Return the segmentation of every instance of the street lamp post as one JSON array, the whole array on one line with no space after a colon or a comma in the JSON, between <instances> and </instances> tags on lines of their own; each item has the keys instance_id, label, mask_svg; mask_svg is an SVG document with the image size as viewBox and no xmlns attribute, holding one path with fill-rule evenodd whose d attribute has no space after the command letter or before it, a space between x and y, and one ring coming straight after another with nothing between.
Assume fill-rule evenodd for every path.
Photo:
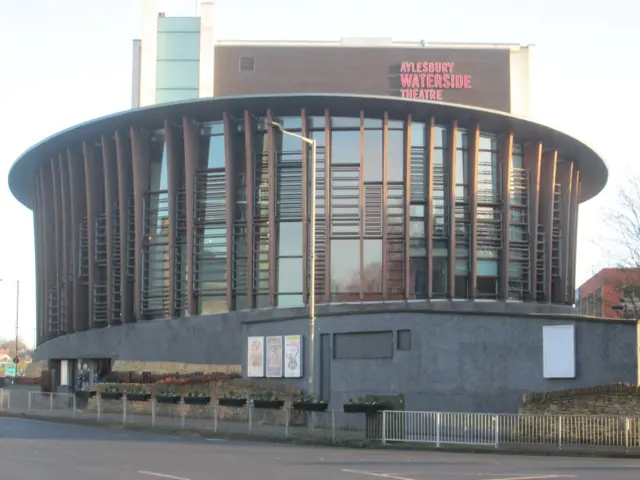
<instances>
[{"instance_id":1,"label":"street lamp post","mask_svg":"<svg viewBox=\"0 0 640 480\"><path fill-rule=\"evenodd\" d=\"M308 381L310 394L315 394L313 379L315 371L315 322L316 318L315 313L315 262L316 218L316 140L285 130L282 125L276 122L271 122L272 126L278 128L284 134L297 138L311 146L312 152L310 166L311 171L310 188L310 214L308 214L308 221L310 222L309 257L310 278L309 293L309 365L308 369L309 373Z\"/></svg>"},{"instance_id":2,"label":"street lamp post","mask_svg":"<svg viewBox=\"0 0 640 480\"><path fill-rule=\"evenodd\" d=\"M16 286L16 304L15 327L15 357L14 362L18 357L19 327L19 309L20 287L20 283L17 279L15 280ZM0 279L0 283L4 281L3 279ZM17 369L17 364L16 367Z\"/></svg>"}]
</instances>

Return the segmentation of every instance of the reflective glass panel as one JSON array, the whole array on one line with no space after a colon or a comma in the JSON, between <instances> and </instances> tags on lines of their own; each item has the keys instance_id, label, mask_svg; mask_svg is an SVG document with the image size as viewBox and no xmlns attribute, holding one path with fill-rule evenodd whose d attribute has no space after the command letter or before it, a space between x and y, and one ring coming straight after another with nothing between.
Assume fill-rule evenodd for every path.
<instances>
[{"instance_id":1,"label":"reflective glass panel","mask_svg":"<svg viewBox=\"0 0 640 480\"><path fill-rule=\"evenodd\" d=\"M360 239L331 239L331 288L333 292L339 292L359 294L360 288Z\"/></svg>"},{"instance_id":2,"label":"reflective glass panel","mask_svg":"<svg viewBox=\"0 0 640 480\"><path fill-rule=\"evenodd\" d=\"M383 147L382 140L383 134L382 130L365 130L364 135L364 182L382 182L383 170Z\"/></svg>"},{"instance_id":3,"label":"reflective glass panel","mask_svg":"<svg viewBox=\"0 0 640 480\"><path fill-rule=\"evenodd\" d=\"M387 182L404 182L404 122L389 121L388 128L388 134L387 169Z\"/></svg>"},{"instance_id":4,"label":"reflective glass panel","mask_svg":"<svg viewBox=\"0 0 640 480\"><path fill-rule=\"evenodd\" d=\"M332 131L331 158L333 164L360 164L360 131Z\"/></svg>"}]
</instances>

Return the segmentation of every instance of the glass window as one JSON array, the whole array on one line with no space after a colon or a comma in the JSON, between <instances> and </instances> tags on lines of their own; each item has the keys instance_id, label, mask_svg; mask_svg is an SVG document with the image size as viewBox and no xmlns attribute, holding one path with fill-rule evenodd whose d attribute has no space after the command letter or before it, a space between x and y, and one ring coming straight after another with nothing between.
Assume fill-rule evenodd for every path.
<instances>
[{"instance_id":1,"label":"glass window","mask_svg":"<svg viewBox=\"0 0 640 480\"><path fill-rule=\"evenodd\" d=\"M292 131L300 131L302 128L302 118L299 116L287 116L285 117L280 117L274 118L274 121L280 124L284 129Z\"/></svg>"},{"instance_id":2,"label":"glass window","mask_svg":"<svg viewBox=\"0 0 640 480\"><path fill-rule=\"evenodd\" d=\"M158 32L200 32L200 18L194 17L158 17Z\"/></svg>"},{"instance_id":3,"label":"glass window","mask_svg":"<svg viewBox=\"0 0 640 480\"><path fill-rule=\"evenodd\" d=\"M157 78L156 89L197 89L199 84L199 61L181 61L157 60Z\"/></svg>"},{"instance_id":4,"label":"glass window","mask_svg":"<svg viewBox=\"0 0 640 480\"><path fill-rule=\"evenodd\" d=\"M324 116L313 116L308 118L308 129L311 130L324 130L326 125L325 118Z\"/></svg>"},{"instance_id":5,"label":"glass window","mask_svg":"<svg viewBox=\"0 0 640 480\"><path fill-rule=\"evenodd\" d=\"M332 117L331 120L332 124L332 128L355 128L360 129L360 116L357 117Z\"/></svg>"},{"instance_id":6,"label":"glass window","mask_svg":"<svg viewBox=\"0 0 640 480\"><path fill-rule=\"evenodd\" d=\"M284 308L288 307L290 308L303 306L303 294L296 294L294 295L277 295L277 305Z\"/></svg>"},{"instance_id":7,"label":"glass window","mask_svg":"<svg viewBox=\"0 0 640 480\"><path fill-rule=\"evenodd\" d=\"M498 276L498 262L491 260L478 260L477 265L477 276Z\"/></svg>"},{"instance_id":8,"label":"glass window","mask_svg":"<svg viewBox=\"0 0 640 480\"><path fill-rule=\"evenodd\" d=\"M434 126L434 147L443 149L448 147L448 139L447 128L439 126Z\"/></svg>"},{"instance_id":9,"label":"glass window","mask_svg":"<svg viewBox=\"0 0 640 480\"><path fill-rule=\"evenodd\" d=\"M442 254L437 256L434 248L433 269L432 276L433 282L433 286L432 288L434 296L442 296L447 294L448 290L448 256L447 249L445 247L438 252Z\"/></svg>"},{"instance_id":10,"label":"glass window","mask_svg":"<svg viewBox=\"0 0 640 480\"><path fill-rule=\"evenodd\" d=\"M303 278L303 258L278 258L278 272L277 293L296 293L301 295L303 288L302 282Z\"/></svg>"},{"instance_id":11,"label":"glass window","mask_svg":"<svg viewBox=\"0 0 640 480\"><path fill-rule=\"evenodd\" d=\"M303 227L302 222L282 222L278 224L278 255L282 257L287 257L302 256L303 252Z\"/></svg>"},{"instance_id":12,"label":"glass window","mask_svg":"<svg viewBox=\"0 0 640 480\"><path fill-rule=\"evenodd\" d=\"M416 298L425 298L427 292L426 257L415 257L411 256L410 262L411 288L414 293Z\"/></svg>"},{"instance_id":13,"label":"glass window","mask_svg":"<svg viewBox=\"0 0 640 480\"><path fill-rule=\"evenodd\" d=\"M207 168L212 169L225 169L225 146L224 135L215 135L209 137L208 145L207 160Z\"/></svg>"},{"instance_id":14,"label":"glass window","mask_svg":"<svg viewBox=\"0 0 640 480\"><path fill-rule=\"evenodd\" d=\"M387 182L404 182L404 123L396 121L389 121L388 126L388 131L387 172Z\"/></svg>"},{"instance_id":15,"label":"glass window","mask_svg":"<svg viewBox=\"0 0 640 480\"><path fill-rule=\"evenodd\" d=\"M165 139L163 132L156 132L152 137L149 148L149 191L155 192L169 189L168 188L168 172L167 174L168 163Z\"/></svg>"},{"instance_id":16,"label":"glass window","mask_svg":"<svg viewBox=\"0 0 640 480\"><path fill-rule=\"evenodd\" d=\"M163 103L176 102L194 99L199 97L199 92L197 88L192 89L156 89L156 103Z\"/></svg>"},{"instance_id":17,"label":"glass window","mask_svg":"<svg viewBox=\"0 0 640 480\"><path fill-rule=\"evenodd\" d=\"M226 296L202 296L198 298L199 306L199 311L201 315L224 313L228 311L226 300Z\"/></svg>"},{"instance_id":18,"label":"glass window","mask_svg":"<svg viewBox=\"0 0 640 480\"><path fill-rule=\"evenodd\" d=\"M363 262L364 266L363 277L363 290L365 294L365 300L374 300L366 294L370 293L382 293L382 267L383 257L382 250L383 244L381 239L365 239L363 242Z\"/></svg>"},{"instance_id":19,"label":"glass window","mask_svg":"<svg viewBox=\"0 0 640 480\"><path fill-rule=\"evenodd\" d=\"M199 61L200 43L200 36L198 32L158 32L157 41L157 60L186 60Z\"/></svg>"},{"instance_id":20,"label":"glass window","mask_svg":"<svg viewBox=\"0 0 640 480\"><path fill-rule=\"evenodd\" d=\"M331 158L333 164L360 164L360 131L332 131Z\"/></svg>"},{"instance_id":21,"label":"glass window","mask_svg":"<svg viewBox=\"0 0 640 480\"><path fill-rule=\"evenodd\" d=\"M382 182L383 170L383 145L382 140L383 134L382 130L365 130L364 135L364 182Z\"/></svg>"},{"instance_id":22,"label":"glass window","mask_svg":"<svg viewBox=\"0 0 640 480\"><path fill-rule=\"evenodd\" d=\"M520 169L524 168L524 150L522 144L514 142L512 149L511 165L513 169Z\"/></svg>"},{"instance_id":23,"label":"glass window","mask_svg":"<svg viewBox=\"0 0 640 480\"><path fill-rule=\"evenodd\" d=\"M354 294L359 296L360 286L360 239L331 239L331 286L332 292L349 293Z\"/></svg>"}]
</instances>

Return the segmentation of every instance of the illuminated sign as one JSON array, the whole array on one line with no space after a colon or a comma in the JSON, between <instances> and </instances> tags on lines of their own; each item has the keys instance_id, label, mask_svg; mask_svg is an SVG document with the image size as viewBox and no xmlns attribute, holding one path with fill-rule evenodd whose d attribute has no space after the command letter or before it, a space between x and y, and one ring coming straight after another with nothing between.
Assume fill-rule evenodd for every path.
<instances>
[{"instance_id":1,"label":"illuminated sign","mask_svg":"<svg viewBox=\"0 0 640 480\"><path fill-rule=\"evenodd\" d=\"M443 101L443 90L472 89L471 75L467 74L460 74L455 72L455 62L402 62L400 67L401 97L406 98L429 100L436 100Z\"/></svg>"}]
</instances>

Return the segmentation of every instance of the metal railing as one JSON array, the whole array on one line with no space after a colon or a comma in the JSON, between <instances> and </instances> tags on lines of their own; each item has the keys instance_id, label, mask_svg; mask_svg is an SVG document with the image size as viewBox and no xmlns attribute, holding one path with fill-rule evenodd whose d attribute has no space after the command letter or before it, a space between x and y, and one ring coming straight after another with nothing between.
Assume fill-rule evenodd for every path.
<instances>
[{"instance_id":1,"label":"metal railing","mask_svg":"<svg viewBox=\"0 0 640 480\"><path fill-rule=\"evenodd\" d=\"M615 451L640 454L640 417L496 414L406 411L383 411L371 415L346 413L340 410L329 410L322 412L299 411L293 408L285 408L277 410L257 408L251 404L240 408L215 405L190 405L181 400L177 404L161 403L154 399L143 401L132 401L125 395L118 399L104 399L99 396L88 399L69 394L0 389L0 411L45 417L74 419L83 422L140 426L154 429L187 430L224 435L240 435L336 442L371 440L387 444L431 444L436 447L451 445L468 445L477 447L509 449Z\"/></svg>"}]
</instances>

